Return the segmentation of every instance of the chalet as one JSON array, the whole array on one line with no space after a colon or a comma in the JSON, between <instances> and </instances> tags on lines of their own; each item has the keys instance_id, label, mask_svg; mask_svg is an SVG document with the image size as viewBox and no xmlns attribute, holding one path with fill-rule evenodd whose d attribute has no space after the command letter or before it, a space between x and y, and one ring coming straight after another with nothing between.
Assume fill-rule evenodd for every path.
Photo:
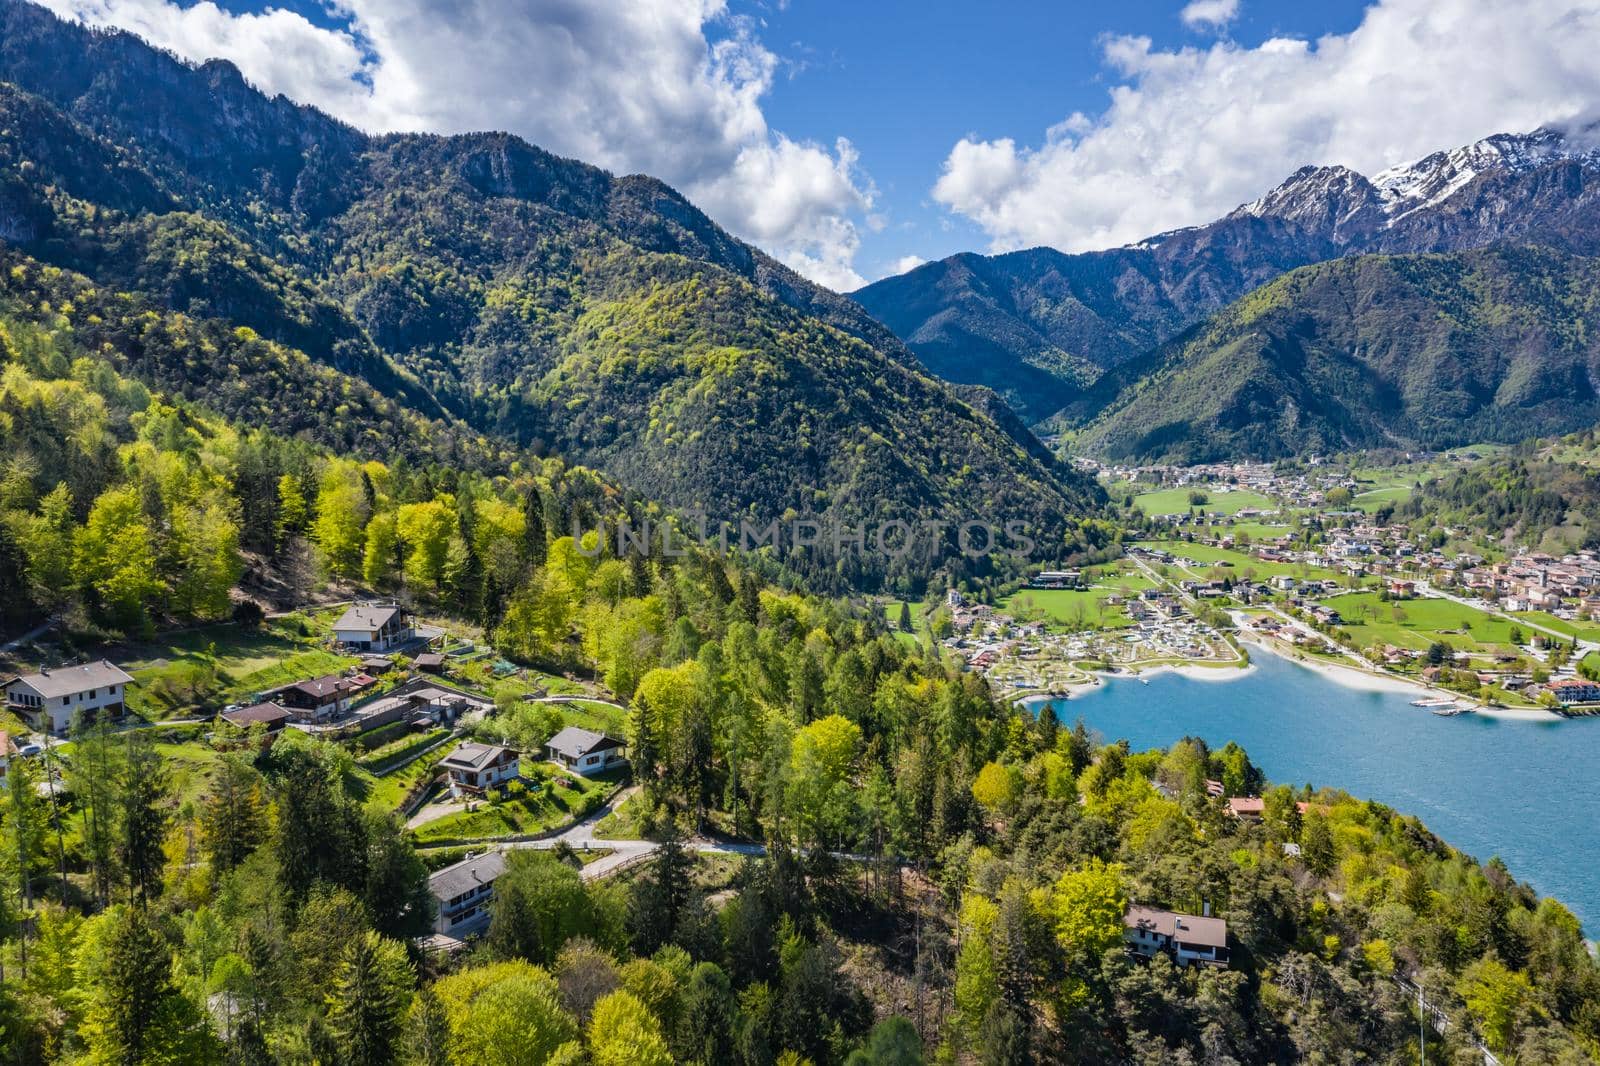
<instances>
[{"instance_id":1,"label":"chalet","mask_svg":"<svg viewBox=\"0 0 1600 1066\"><path fill-rule=\"evenodd\" d=\"M546 745L552 760L572 771L586 776L602 772L626 761L624 756L625 746L623 742L609 736L572 726L568 726L555 735Z\"/></svg>"},{"instance_id":2,"label":"chalet","mask_svg":"<svg viewBox=\"0 0 1600 1066\"><path fill-rule=\"evenodd\" d=\"M435 932L458 938L480 931L487 926L490 915L488 906L493 898L495 880L505 871L505 855L499 851L490 851L440 869L429 876L429 889L436 902Z\"/></svg>"},{"instance_id":3,"label":"chalet","mask_svg":"<svg viewBox=\"0 0 1600 1066\"><path fill-rule=\"evenodd\" d=\"M1226 803L1228 812L1231 816L1244 820L1260 820L1264 812L1264 800L1259 797L1242 797L1236 796L1228 799Z\"/></svg>"},{"instance_id":4,"label":"chalet","mask_svg":"<svg viewBox=\"0 0 1600 1066\"><path fill-rule=\"evenodd\" d=\"M237 728L246 729L260 725L269 733L279 732L293 717L290 711L278 703L270 702L262 702L250 706L233 708L220 713L218 718Z\"/></svg>"},{"instance_id":5,"label":"chalet","mask_svg":"<svg viewBox=\"0 0 1600 1066\"><path fill-rule=\"evenodd\" d=\"M419 671L436 674L443 674L445 667L445 656L438 653L424 653L416 656L413 662L414 667Z\"/></svg>"},{"instance_id":6,"label":"chalet","mask_svg":"<svg viewBox=\"0 0 1600 1066\"><path fill-rule=\"evenodd\" d=\"M1409 599L1414 597L1416 590L1415 583L1409 580L1391 579L1387 586L1389 594L1394 598L1401 599Z\"/></svg>"},{"instance_id":7,"label":"chalet","mask_svg":"<svg viewBox=\"0 0 1600 1066\"><path fill-rule=\"evenodd\" d=\"M1133 904L1124 915L1124 940L1132 954L1151 959L1158 952L1171 953L1181 967L1191 964L1227 966L1229 958L1226 921L1216 918L1189 915Z\"/></svg>"},{"instance_id":8,"label":"chalet","mask_svg":"<svg viewBox=\"0 0 1600 1066\"><path fill-rule=\"evenodd\" d=\"M404 607L392 604L353 604L333 625L334 638L341 644L360 652L381 653L409 643L416 638L409 612Z\"/></svg>"},{"instance_id":9,"label":"chalet","mask_svg":"<svg viewBox=\"0 0 1600 1066\"><path fill-rule=\"evenodd\" d=\"M302 681L263 693L263 700L277 703L289 711L296 720L306 722L319 722L342 714L348 710L351 700L362 686L355 680L338 675L327 675Z\"/></svg>"},{"instance_id":10,"label":"chalet","mask_svg":"<svg viewBox=\"0 0 1600 1066\"><path fill-rule=\"evenodd\" d=\"M131 676L106 660L93 663L45 670L13 679L5 685L7 707L11 712L28 721L37 729L59 734L66 732L79 712L91 719L103 714L119 719L125 712L125 687L134 681Z\"/></svg>"},{"instance_id":11,"label":"chalet","mask_svg":"<svg viewBox=\"0 0 1600 1066\"><path fill-rule=\"evenodd\" d=\"M512 749L473 742L464 742L458 746L437 765L448 774L452 794L457 798L483 795L491 788L503 788L519 776L519 754Z\"/></svg>"}]
</instances>

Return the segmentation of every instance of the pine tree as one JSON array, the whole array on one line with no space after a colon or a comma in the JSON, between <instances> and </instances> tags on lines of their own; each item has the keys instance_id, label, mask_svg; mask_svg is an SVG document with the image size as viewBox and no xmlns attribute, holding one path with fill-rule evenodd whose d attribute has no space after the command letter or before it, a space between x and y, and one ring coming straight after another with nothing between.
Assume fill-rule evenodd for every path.
<instances>
[{"instance_id":1,"label":"pine tree","mask_svg":"<svg viewBox=\"0 0 1600 1066\"><path fill-rule=\"evenodd\" d=\"M167 797L167 775L162 759L146 736L131 731L127 736L126 758L120 783L120 831L118 845L119 855L131 894L142 901L160 894L165 858L163 850L168 818L165 808Z\"/></svg>"},{"instance_id":2,"label":"pine tree","mask_svg":"<svg viewBox=\"0 0 1600 1066\"><path fill-rule=\"evenodd\" d=\"M628 920L629 930L636 952L642 955L650 955L674 940L686 911L690 893L689 869L691 861L674 832L669 830L651 866L650 871L636 886L631 897Z\"/></svg>"},{"instance_id":3,"label":"pine tree","mask_svg":"<svg viewBox=\"0 0 1600 1066\"><path fill-rule=\"evenodd\" d=\"M408 1062L415 1066L448 1066L450 1060L448 1048L451 1033L448 1018L443 1005L430 987L423 987L413 1001L409 1012L407 1028Z\"/></svg>"},{"instance_id":4,"label":"pine tree","mask_svg":"<svg viewBox=\"0 0 1600 1066\"><path fill-rule=\"evenodd\" d=\"M124 907L112 913L110 931L104 942L104 955L99 959L85 1027L91 1061L108 1063L183 1062L211 1061L215 1041L198 1012L174 984L169 947L142 908Z\"/></svg>"},{"instance_id":5,"label":"pine tree","mask_svg":"<svg viewBox=\"0 0 1600 1066\"><path fill-rule=\"evenodd\" d=\"M339 1053L339 1061L346 1066L388 1066L395 1061L395 1044L402 1031L403 1016L409 1005L414 975L402 945L370 931L348 945L333 991L327 996L328 1024Z\"/></svg>"},{"instance_id":6,"label":"pine tree","mask_svg":"<svg viewBox=\"0 0 1600 1066\"><path fill-rule=\"evenodd\" d=\"M909 633L914 631L914 627L912 615L909 605L906 601L902 601L900 606L899 623L899 627L901 631Z\"/></svg>"},{"instance_id":7,"label":"pine tree","mask_svg":"<svg viewBox=\"0 0 1600 1066\"><path fill-rule=\"evenodd\" d=\"M523 505L524 527L522 552L525 566L532 567L542 566L545 560L547 548L546 517L546 506L538 487L529 487L524 496Z\"/></svg>"},{"instance_id":8,"label":"pine tree","mask_svg":"<svg viewBox=\"0 0 1600 1066\"><path fill-rule=\"evenodd\" d=\"M752 625L758 624L760 619L760 579L751 571L747 569L740 573L738 589L738 601L742 618Z\"/></svg>"},{"instance_id":9,"label":"pine tree","mask_svg":"<svg viewBox=\"0 0 1600 1066\"><path fill-rule=\"evenodd\" d=\"M267 812L258 773L244 760L234 754L221 759L201 816L202 839L214 872L219 876L233 869L266 840Z\"/></svg>"}]
</instances>

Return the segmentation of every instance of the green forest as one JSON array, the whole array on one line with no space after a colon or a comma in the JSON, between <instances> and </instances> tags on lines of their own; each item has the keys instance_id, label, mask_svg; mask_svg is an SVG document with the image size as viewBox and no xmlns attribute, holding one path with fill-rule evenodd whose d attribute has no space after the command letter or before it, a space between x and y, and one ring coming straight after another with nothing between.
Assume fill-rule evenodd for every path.
<instances>
[{"instance_id":1,"label":"green forest","mask_svg":"<svg viewBox=\"0 0 1600 1066\"><path fill-rule=\"evenodd\" d=\"M1005 700L917 629L911 601L963 587L981 602L1017 583L1024 561L967 561L952 543L923 563L800 551L625 553L595 523L826 516L857 523L967 516L1024 524L1043 547L1028 569L1116 558L1125 532L1093 479L1050 455L992 393L943 384L865 312L726 234L667 185L561 159L505 134L371 136L248 85L230 63L191 66L123 34L92 31L15 0L0 3L0 633L52 628L50 654L82 658L169 640L129 723L77 718L66 738L8 758L0 795L0 1063L201 1066L666 1066L1402 1063L1418 1061L1418 991L1437 1012L1427 1042L1433 1060L1582 1064L1600 1056L1600 968L1573 913L1379 801L1268 780L1243 749L1188 740L1147 752ZM275 649L265 674L284 682L354 664L329 639L329 604L388 598L471 638L475 660L441 665L485 705L473 722L360 736L220 725L222 640ZM531 765L560 727L577 722L613 728L628 747L628 776L575 784L546 764L466 816L511 825L537 785L567 792L544 810L598 821L584 845L409 827L405 793L432 783L431 745L463 739L509 744ZM486 932L454 951L434 950L430 873L489 844L507 846ZM1133 958L1124 917L1135 904L1226 921L1226 966ZM586 876L607 842L640 846L638 863ZM1484 506L1557 508L1513 489ZM6 669L51 666L24 640ZM1229 813L1242 797L1260 797L1260 818ZM885 618L884 592L900 602L901 632Z\"/></svg>"}]
</instances>

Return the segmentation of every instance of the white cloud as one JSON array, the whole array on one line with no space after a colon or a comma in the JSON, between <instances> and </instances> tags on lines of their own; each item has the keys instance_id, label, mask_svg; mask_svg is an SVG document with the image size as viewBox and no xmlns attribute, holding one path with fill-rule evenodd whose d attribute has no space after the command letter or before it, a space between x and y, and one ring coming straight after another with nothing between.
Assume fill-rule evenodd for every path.
<instances>
[{"instance_id":1,"label":"white cloud","mask_svg":"<svg viewBox=\"0 0 1600 1066\"><path fill-rule=\"evenodd\" d=\"M552 151L623 172L646 172L674 184L725 225L822 283L846 290L862 283L852 264L859 245L858 221L872 207L873 187L856 168L856 153L846 139L829 146L794 140L769 127L761 106L780 61L758 41L751 22L730 16L720 0L330 0L349 30L321 28L295 13L270 8L263 14L233 14L206 0L185 8L173 0L43 0L55 12L93 24L122 26L189 59L229 58L260 88L318 106L365 129L444 132L505 129Z\"/></svg>"},{"instance_id":2,"label":"white cloud","mask_svg":"<svg viewBox=\"0 0 1600 1066\"><path fill-rule=\"evenodd\" d=\"M925 258L915 254L907 254L894 261L884 276L895 276L906 273L928 262Z\"/></svg>"},{"instance_id":3,"label":"white cloud","mask_svg":"<svg viewBox=\"0 0 1600 1066\"><path fill-rule=\"evenodd\" d=\"M1091 120L1076 114L1047 131L1037 147L970 136L953 146L933 191L938 201L982 226L996 251L1043 243L1073 251L1114 246L1177 227L1204 222L1262 194L1304 163L1345 164L1365 173L1497 132L1517 132L1590 114L1600 102L1600 8L1591 0L1382 0L1369 7L1357 29L1311 42L1278 37L1251 48L1222 40L1204 49L1155 50L1147 37L1112 37L1103 46L1106 61L1119 77L1106 111Z\"/></svg>"},{"instance_id":4,"label":"white cloud","mask_svg":"<svg viewBox=\"0 0 1600 1066\"><path fill-rule=\"evenodd\" d=\"M1215 29L1224 26L1235 18L1238 12L1239 0L1192 0L1180 12L1180 19L1188 27L1198 29Z\"/></svg>"}]
</instances>

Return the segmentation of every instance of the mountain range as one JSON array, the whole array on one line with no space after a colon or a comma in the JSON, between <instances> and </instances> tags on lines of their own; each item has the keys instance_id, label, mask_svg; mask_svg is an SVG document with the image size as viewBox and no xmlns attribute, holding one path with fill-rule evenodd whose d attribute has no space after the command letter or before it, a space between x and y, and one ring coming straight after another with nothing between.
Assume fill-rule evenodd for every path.
<instances>
[{"instance_id":1,"label":"mountain range","mask_svg":"<svg viewBox=\"0 0 1600 1066\"><path fill-rule=\"evenodd\" d=\"M258 92L226 61L189 65L125 33L93 31L20 0L0 0L0 239L14 268L0 293L18 313L49 317L63 301L97 309L89 323L129 373L233 415L351 447L380 449L426 438L453 442L430 453L509 455L522 448L594 466L665 506L733 519L806 515L849 524L970 515L1029 522L1052 553L1077 549L1076 519L1101 505L1098 487L1049 453L993 396L939 380L856 302L817 286L719 227L668 185L646 176L619 176L551 154L508 134L370 136L311 108ZM883 580L868 562L830 559L825 572L845 582ZM163 329L163 344L143 344L141 330ZM172 338L205 338L191 351Z\"/></svg>"},{"instance_id":2,"label":"mountain range","mask_svg":"<svg viewBox=\"0 0 1600 1066\"><path fill-rule=\"evenodd\" d=\"M1169 342L1198 327L1203 338L1223 334L1198 325L1274 279L1300 267L1353 256L1450 253L1506 244L1531 244L1583 257L1600 251L1600 150L1591 130L1568 132L1543 129L1527 135L1499 135L1366 177L1342 166L1304 167L1265 195L1208 224L1166 233L1127 247L1075 255L1042 248L992 256L961 254L876 283L853 294L861 304L891 327L934 372L954 381L984 384L1003 395L1027 422L1080 426L1091 422L1139 378L1118 368L1170 363ZM1324 426L1313 437L1353 445L1366 438ZM1085 443L1131 439L1110 429L1088 432ZM1270 430L1257 437L1231 437L1219 447L1229 452L1249 439L1277 441ZM1358 405L1370 398L1359 393L1335 399ZM1191 343L1181 347L1197 364L1202 355Z\"/></svg>"}]
</instances>

